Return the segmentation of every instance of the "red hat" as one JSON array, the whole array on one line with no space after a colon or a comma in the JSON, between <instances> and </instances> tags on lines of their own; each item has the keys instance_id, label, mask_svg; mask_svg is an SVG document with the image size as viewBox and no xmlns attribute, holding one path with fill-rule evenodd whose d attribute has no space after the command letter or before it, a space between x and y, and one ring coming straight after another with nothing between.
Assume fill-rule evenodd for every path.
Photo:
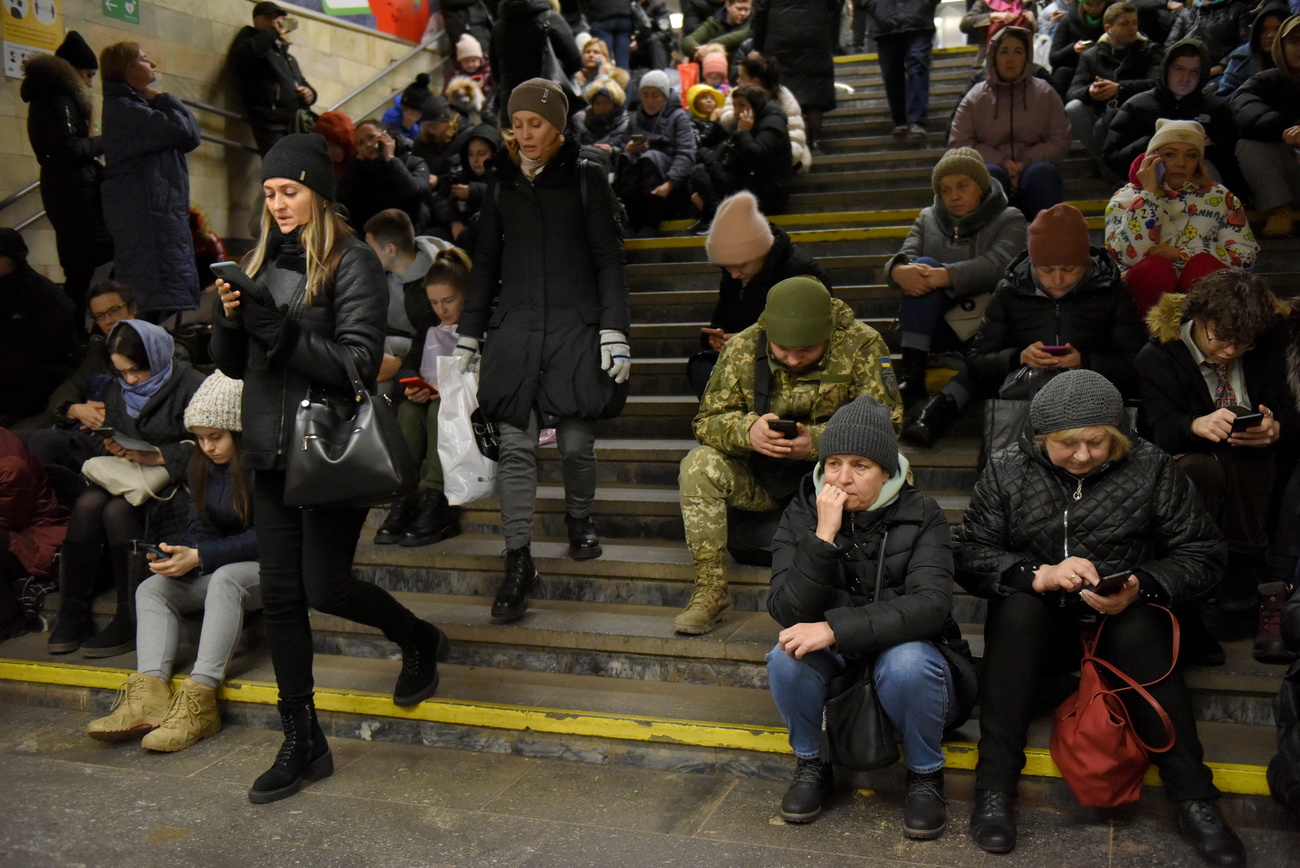
<instances>
[{"instance_id":1,"label":"red hat","mask_svg":"<svg viewBox=\"0 0 1300 868\"><path fill-rule=\"evenodd\" d=\"M1028 232L1028 251L1031 264L1038 266L1086 265L1091 261L1091 255L1087 223L1081 212L1073 205L1061 203L1039 213L1030 226Z\"/></svg>"}]
</instances>

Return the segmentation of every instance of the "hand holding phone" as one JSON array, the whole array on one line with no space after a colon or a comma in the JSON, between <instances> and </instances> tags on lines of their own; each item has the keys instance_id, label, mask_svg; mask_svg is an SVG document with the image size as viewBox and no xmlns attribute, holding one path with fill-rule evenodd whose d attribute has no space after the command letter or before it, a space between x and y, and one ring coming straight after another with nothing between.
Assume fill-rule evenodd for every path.
<instances>
[{"instance_id":1,"label":"hand holding phone","mask_svg":"<svg viewBox=\"0 0 1300 868\"><path fill-rule=\"evenodd\" d=\"M1066 355L1070 351L1068 346L1062 345L1046 345L1040 348L1042 351L1054 356L1059 356Z\"/></svg>"},{"instance_id":2,"label":"hand holding phone","mask_svg":"<svg viewBox=\"0 0 1300 868\"><path fill-rule=\"evenodd\" d=\"M1243 433L1252 428L1259 426L1265 418L1262 412L1257 411L1253 412L1244 412L1237 414L1231 425L1231 429L1232 433Z\"/></svg>"},{"instance_id":3,"label":"hand holding phone","mask_svg":"<svg viewBox=\"0 0 1300 868\"><path fill-rule=\"evenodd\" d=\"M1102 577L1096 586L1085 586L1080 590L1089 590L1100 596L1106 597L1114 595L1123 589L1132 573L1131 571L1122 571Z\"/></svg>"},{"instance_id":4,"label":"hand holding phone","mask_svg":"<svg viewBox=\"0 0 1300 868\"><path fill-rule=\"evenodd\" d=\"M416 388L436 394L437 388L420 377L416 376L414 377L400 378L399 383L408 388Z\"/></svg>"},{"instance_id":5,"label":"hand holding phone","mask_svg":"<svg viewBox=\"0 0 1300 868\"><path fill-rule=\"evenodd\" d=\"M792 420L778 419L768 419L768 427L772 430L778 432L784 439L793 439L799 436L798 423Z\"/></svg>"},{"instance_id":6,"label":"hand holding phone","mask_svg":"<svg viewBox=\"0 0 1300 868\"><path fill-rule=\"evenodd\" d=\"M241 297L247 297L255 302L269 305L272 301L269 292L261 287L234 261L224 261L211 264L210 268L214 275L238 291Z\"/></svg>"},{"instance_id":7,"label":"hand holding phone","mask_svg":"<svg viewBox=\"0 0 1300 868\"><path fill-rule=\"evenodd\" d=\"M170 553L164 551L156 545L145 543L141 543L139 547L143 549L147 552L156 556L160 560L167 559L171 557Z\"/></svg>"}]
</instances>

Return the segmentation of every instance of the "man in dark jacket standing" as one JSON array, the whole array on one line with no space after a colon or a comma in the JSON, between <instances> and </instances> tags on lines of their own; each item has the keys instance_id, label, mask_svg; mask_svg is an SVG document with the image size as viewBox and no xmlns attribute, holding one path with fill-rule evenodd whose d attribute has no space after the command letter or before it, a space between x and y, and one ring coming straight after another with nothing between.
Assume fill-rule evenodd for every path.
<instances>
[{"instance_id":1,"label":"man in dark jacket standing","mask_svg":"<svg viewBox=\"0 0 1300 868\"><path fill-rule=\"evenodd\" d=\"M26 259L28 249L16 229L0 228L0 425L5 425L41 411L53 390L72 372L72 360L76 350L72 320L73 304L52 282L32 269Z\"/></svg>"},{"instance_id":2,"label":"man in dark jacket standing","mask_svg":"<svg viewBox=\"0 0 1300 868\"><path fill-rule=\"evenodd\" d=\"M285 37L291 28L287 11L273 2L264 0L253 7L253 25L242 28L230 48L230 59L244 103L246 114L260 154L264 156L273 144L292 130L293 123L298 110L316 103L317 94L306 81L297 62L289 52L289 45Z\"/></svg>"},{"instance_id":3,"label":"man in dark jacket standing","mask_svg":"<svg viewBox=\"0 0 1300 868\"><path fill-rule=\"evenodd\" d=\"M1131 3L1121 2L1108 7L1103 16L1104 36L1092 47L1083 52L1066 96L1066 112L1070 119L1074 136L1081 142L1097 162L1101 162L1101 142L1095 139L1094 130L1107 105L1113 101L1118 106L1137 93L1150 89L1157 84L1164 48L1144 37L1138 30L1138 11Z\"/></svg>"},{"instance_id":4,"label":"man in dark jacket standing","mask_svg":"<svg viewBox=\"0 0 1300 868\"><path fill-rule=\"evenodd\" d=\"M906 137L910 143L925 142L928 116L934 18L938 0L882 0L865 10L868 31L877 44L879 61L896 137Z\"/></svg>"}]
</instances>

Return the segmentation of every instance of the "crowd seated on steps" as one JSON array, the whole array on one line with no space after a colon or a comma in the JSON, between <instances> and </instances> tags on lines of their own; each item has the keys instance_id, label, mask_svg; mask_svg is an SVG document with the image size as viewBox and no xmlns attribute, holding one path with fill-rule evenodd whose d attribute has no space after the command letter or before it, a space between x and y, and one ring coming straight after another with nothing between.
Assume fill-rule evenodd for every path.
<instances>
[{"instance_id":1,"label":"crowd seated on steps","mask_svg":"<svg viewBox=\"0 0 1300 868\"><path fill-rule=\"evenodd\" d=\"M698 587L673 627L687 635L709 633L726 615L727 508L775 513L819 464L818 440L828 419L865 393L877 399L890 429L910 445L933 446L972 399L1002 391L1026 400L1073 368L1091 370L1140 403L1138 429L1185 465L1233 555L1217 603L1225 623L1258 616L1256 655L1279 663L1292 655L1279 624L1295 571L1300 484L1291 479L1300 334L1295 315L1248 271L1259 252L1242 203L1255 202L1268 213L1268 235L1289 235L1300 184L1293 184L1292 129L1276 122L1293 104L1300 59L1295 19L1279 22L1266 51L1269 15L1258 13L1259 32L1229 45L1221 16L1178 14L1173 32L1201 34L1209 47L1175 41L1152 72L1159 42L1133 34L1132 6L1080 3L1055 25L1064 53L1053 77L1076 65L1068 94L1089 113L1074 119L1033 67L1032 9L990 2L986 77L961 100L947 153L931 175L935 198L884 270L884 282L899 289L903 357L896 389L884 340L834 297L825 269L769 218L786 209L791 188L825 148L821 116L835 107L832 60L840 4L701 0L685 4L703 15L681 42L691 50L674 65L660 0L601 5L594 21L562 14L545 0L504 0L489 31L470 9L439 91L424 74L404 89L385 120L325 113L316 124L325 141L291 139L285 147L310 163L314 184L331 189L389 277L387 328L405 332L405 351L390 343L376 377L428 381L439 354L468 363L492 342L470 346L455 331L467 290L477 325L497 316L483 300L499 287L476 284L470 255L483 250L505 284L541 247L518 242L525 227L507 213L534 193L542 213L600 213L604 234L572 248L592 258L584 285L600 318L589 359L613 406L629 364L626 277L615 228L655 233L664 219L692 217L721 276L718 303L688 373L703 401L694 427L701 444L682 464L682 509ZM89 365L48 399L63 429L13 450L10 505L45 522L4 524L13 611L30 627L56 570L23 548L30 527L61 529L59 470L103 446L82 429L113 427L160 439L167 485L177 485L193 455L178 413L200 379L164 328L136 319L134 287L104 283L89 291L88 310L119 352L85 351ZM62 568L92 581L109 572L121 606L105 637L85 637L84 593L68 593L55 645L114 652L128 644L132 561L120 550L141 519L137 506L95 491L77 506ZM434 392L411 382L398 411L409 451L425 465L420 495L392 510L376 541L421 545L458 533L458 518L441 496ZM1066 203L1059 168L1070 140L1071 123L1127 181L1107 209L1106 250L1090 246L1083 214ZM911 35L928 33L875 24L884 71L910 70L888 88L899 140L929 141L915 97L919 57ZM218 672L171 701L134 683L124 688L129 726L97 721L96 732L135 732L151 718L189 710L190 736L214 733L210 688ZM511 128L518 114L535 115L571 140L532 157ZM138 46L116 89L126 102L158 100ZM967 367L931 397L925 383L930 351L961 353ZM502 621L519 616L538 577L531 560L517 560ZM570 553L578 559L602 554L590 513L569 513ZM1238 83L1228 107L1211 95L1229 53L1260 70ZM1223 654L1194 613L1184 613L1192 662L1212 663ZM437 633L407 636L412 676L427 688ZM295 705L285 722L310 748L310 767L324 768L323 738ZM566 460L591 450L587 427L568 425L560 433ZM540 434L530 416L510 432L515 452L534 451ZM51 310L31 320L75 342L87 323L58 324ZM92 155L97 144L73 124L58 148ZM17 246L0 251L0 283L23 271ZM91 67L74 43L59 69L65 78ZM536 83L548 46L566 81ZM77 352L56 357L49 392L71 371ZM1242 432L1232 429L1240 404L1261 414ZM175 151L189 146L189 123L177 110ZM1282 185L1251 175L1275 156ZM504 244L477 243L480 213ZM254 8L273 24L286 16L273 2ZM159 680L171 673L167 659L142 674ZM278 229L270 216L261 226L263 249ZM1248 185L1236 180L1234 152L1241 153ZM933 811L933 781L916 794ZM72 164L42 160L52 178ZM43 486L31 456L48 462ZM499 205L502 172L513 184ZM1224 122L1234 112L1243 141ZM294 259L291 243L270 257ZM1148 335L1137 316L1149 303ZM359 243L346 254L371 261ZM1300 628L1294 604L1286 629ZM48 131L32 128L34 149Z\"/></svg>"}]
</instances>

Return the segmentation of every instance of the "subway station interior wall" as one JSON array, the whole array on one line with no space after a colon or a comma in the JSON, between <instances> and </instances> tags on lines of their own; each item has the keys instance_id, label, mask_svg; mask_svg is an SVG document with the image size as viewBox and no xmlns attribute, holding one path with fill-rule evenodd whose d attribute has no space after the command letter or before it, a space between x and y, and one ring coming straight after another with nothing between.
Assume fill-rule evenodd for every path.
<instances>
[{"instance_id":1,"label":"subway station interior wall","mask_svg":"<svg viewBox=\"0 0 1300 868\"><path fill-rule=\"evenodd\" d=\"M139 26L104 17L101 0L63 0L64 30L78 30L97 53L112 42L135 40L159 66L158 89L186 98L238 111L241 105L226 65L226 53L239 28L251 22L251 0L141 0ZM293 53L319 95L316 110L328 107L409 51L413 45L376 33L367 33L300 16L300 26L291 36ZM254 153L205 141L189 155L192 203L200 206L222 237L248 237L248 222L258 202L260 160ZM19 95L20 79L0 79L0 199L39 178L39 168L26 134L27 107ZM63 280L55 255L54 232L44 219L23 232L35 267L55 280ZM208 112L194 112L205 133L253 144L246 123ZM0 214L0 225L12 226L42 209L38 195L34 194ZM93 89L96 132L101 120L101 90L98 76ZM357 99L354 111L364 110L374 99ZM400 81L390 83L400 90Z\"/></svg>"}]
</instances>

